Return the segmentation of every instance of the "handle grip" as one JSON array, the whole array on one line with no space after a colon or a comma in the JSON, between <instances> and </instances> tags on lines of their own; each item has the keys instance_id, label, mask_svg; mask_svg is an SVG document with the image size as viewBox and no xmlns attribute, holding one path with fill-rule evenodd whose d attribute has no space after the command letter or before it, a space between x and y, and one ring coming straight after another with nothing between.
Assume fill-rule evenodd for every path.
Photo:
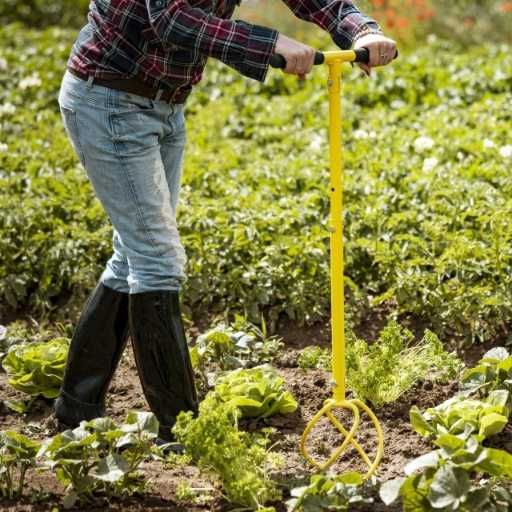
<instances>
[{"instance_id":1,"label":"handle grip","mask_svg":"<svg viewBox=\"0 0 512 512\"><path fill-rule=\"evenodd\" d=\"M358 63L367 64L369 63L370 53L368 49L363 47L355 50L355 58L354 62ZM274 68L281 69L285 69L287 64L284 56L280 54L273 54L270 60L270 66ZM322 65L325 61L325 55L321 52L316 52L314 62L315 65ZM398 51L396 51L394 58L395 60L398 56Z\"/></svg>"},{"instance_id":2,"label":"handle grip","mask_svg":"<svg viewBox=\"0 0 512 512\"><path fill-rule=\"evenodd\" d=\"M277 69L285 69L287 64L286 60L284 56L280 54L273 54L270 60L270 66ZM314 62L315 65L320 65L324 63L325 59L324 54L320 52L316 52Z\"/></svg>"},{"instance_id":3,"label":"handle grip","mask_svg":"<svg viewBox=\"0 0 512 512\"><path fill-rule=\"evenodd\" d=\"M273 54L270 60L270 66L277 69L285 69L287 64L284 56L280 54ZM366 48L361 48L356 50L355 51L356 57L355 62L366 63L366 65L369 61L369 50ZM321 52L316 52L314 61L314 65L322 65L325 61L325 55Z\"/></svg>"}]
</instances>

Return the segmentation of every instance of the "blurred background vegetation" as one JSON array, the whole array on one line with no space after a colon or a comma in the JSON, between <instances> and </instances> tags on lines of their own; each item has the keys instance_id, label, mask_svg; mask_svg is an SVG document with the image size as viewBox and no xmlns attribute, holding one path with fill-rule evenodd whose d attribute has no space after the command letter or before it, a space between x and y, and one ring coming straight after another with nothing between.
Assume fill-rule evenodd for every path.
<instances>
[{"instance_id":1,"label":"blurred background vegetation","mask_svg":"<svg viewBox=\"0 0 512 512\"><path fill-rule=\"evenodd\" d=\"M402 46L414 46L419 44L432 34L462 44L477 44L485 42L512 42L512 1L498 0L479 0L475 1L457 0L448 2L444 0L358 0L357 5L376 19L387 33L398 39ZM20 21L31 27L40 28L53 25L64 27L80 27L85 21L89 0L1 0L0 5L0 21L2 25L15 21ZM289 12L285 4L276 0L243 0L236 16L243 19L274 27L287 34L308 41L322 40L324 36L316 27L295 18Z\"/></svg>"}]
</instances>

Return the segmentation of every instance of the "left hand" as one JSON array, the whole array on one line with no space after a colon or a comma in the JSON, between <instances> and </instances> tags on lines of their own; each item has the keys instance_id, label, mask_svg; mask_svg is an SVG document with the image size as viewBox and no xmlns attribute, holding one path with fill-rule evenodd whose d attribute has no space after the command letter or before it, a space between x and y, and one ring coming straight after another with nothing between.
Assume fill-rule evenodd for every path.
<instances>
[{"instance_id":1,"label":"left hand","mask_svg":"<svg viewBox=\"0 0 512 512\"><path fill-rule=\"evenodd\" d=\"M358 64L366 73L370 77L372 67L384 66L390 63L395 57L397 49L395 41L380 34L367 34L355 40L354 49L362 48L363 47L368 49L370 54L369 64Z\"/></svg>"}]
</instances>

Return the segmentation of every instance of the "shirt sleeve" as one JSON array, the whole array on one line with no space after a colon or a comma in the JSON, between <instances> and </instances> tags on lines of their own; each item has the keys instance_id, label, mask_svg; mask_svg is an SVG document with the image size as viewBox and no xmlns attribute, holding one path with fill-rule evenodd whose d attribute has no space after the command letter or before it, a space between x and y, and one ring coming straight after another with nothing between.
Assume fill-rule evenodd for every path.
<instances>
[{"instance_id":1,"label":"shirt sleeve","mask_svg":"<svg viewBox=\"0 0 512 512\"><path fill-rule=\"evenodd\" d=\"M274 51L279 32L269 28L236 20L228 20L217 17L198 8L191 7L186 0L145 0L151 25L157 36L164 44L174 44L218 59L236 69L245 76L264 82L267 73L270 59Z\"/></svg>"},{"instance_id":2,"label":"shirt sleeve","mask_svg":"<svg viewBox=\"0 0 512 512\"><path fill-rule=\"evenodd\" d=\"M349 49L357 38L368 33L381 33L380 28L376 21L369 17L362 14L352 0L282 0L298 18L312 22L329 33L336 44L342 49Z\"/></svg>"}]
</instances>

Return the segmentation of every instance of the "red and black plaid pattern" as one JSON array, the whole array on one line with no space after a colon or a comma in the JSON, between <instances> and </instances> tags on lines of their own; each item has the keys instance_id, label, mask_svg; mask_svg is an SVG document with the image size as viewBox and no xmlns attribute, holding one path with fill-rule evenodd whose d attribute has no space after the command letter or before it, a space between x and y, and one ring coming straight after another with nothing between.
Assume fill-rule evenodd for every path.
<instances>
[{"instance_id":1,"label":"red and black plaid pattern","mask_svg":"<svg viewBox=\"0 0 512 512\"><path fill-rule=\"evenodd\" d=\"M91 0L87 24L80 32L71 54L68 65L77 71L100 78L138 77L153 87L175 87L180 84L184 91L199 82L208 57L217 58L246 76L264 82L270 58L274 51L278 32L270 28L230 19L239 0ZM355 37L366 31L379 31L378 25L371 19L361 14L351 0L283 0L296 16L316 24L330 33L336 44L342 48L349 48Z\"/></svg>"}]
</instances>

